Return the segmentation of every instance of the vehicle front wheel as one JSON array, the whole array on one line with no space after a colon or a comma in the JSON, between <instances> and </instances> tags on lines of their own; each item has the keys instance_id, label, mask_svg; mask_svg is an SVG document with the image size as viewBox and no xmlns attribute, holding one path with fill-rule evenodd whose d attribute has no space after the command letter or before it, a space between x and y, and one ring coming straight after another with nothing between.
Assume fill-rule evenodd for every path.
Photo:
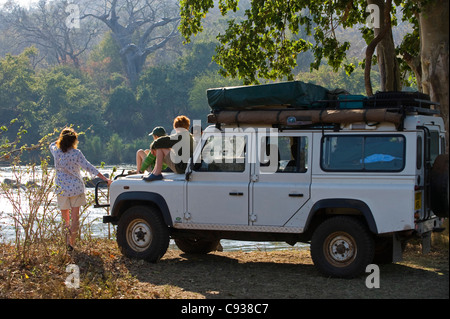
<instances>
[{"instance_id":1,"label":"vehicle front wheel","mask_svg":"<svg viewBox=\"0 0 450 319\"><path fill-rule=\"evenodd\" d=\"M117 233L117 239L118 245L121 251L126 257L138 259L143 259L150 262L156 262L166 253L169 243L169 230L162 218L159 211L153 208L145 206L133 206L125 211L118 224Z\"/></svg>"},{"instance_id":2,"label":"vehicle front wheel","mask_svg":"<svg viewBox=\"0 0 450 319\"><path fill-rule=\"evenodd\" d=\"M315 265L321 272L327 276L345 278L352 278L364 272L367 265L373 261L374 253L374 238L366 226L356 218L348 216L337 216L326 220L318 226L313 235L311 242L311 256Z\"/></svg>"}]
</instances>

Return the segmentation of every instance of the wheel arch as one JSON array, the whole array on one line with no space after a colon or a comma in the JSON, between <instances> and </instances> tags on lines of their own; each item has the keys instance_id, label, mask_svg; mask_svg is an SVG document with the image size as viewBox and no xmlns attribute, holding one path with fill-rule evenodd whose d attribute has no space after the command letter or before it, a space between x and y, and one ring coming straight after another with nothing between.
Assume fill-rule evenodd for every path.
<instances>
[{"instance_id":1,"label":"wheel arch","mask_svg":"<svg viewBox=\"0 0 450 319\"><path fill-rule=\"evenodd\" d=\"M312 233L319 223L330 216L341 215L352 215L361 216L366 223L370 231L375 234L379 234L376 223L372 213L370 209L366 203L360 200L343 198L331 198L329 199L324 199L316 202L311 209L305 225L305 231Z\"/></svg>"},{"instance_id":2,"label":"wheel arch","mask_svg":"<svg viewBox=\"0 0 450 319\"><path fill-rule=\"evenodd\" d=\"M174 226L172 220L168 206L164 198L160 194L151 192L141 192L126 192L119 195L115 201L111 211L111 215L114 219L114 223L117 223L124 211L125 211L130 207L136 205L151 205L157 207L161 213L165 223L170 227Z\"/></svg>"}]
</instances>

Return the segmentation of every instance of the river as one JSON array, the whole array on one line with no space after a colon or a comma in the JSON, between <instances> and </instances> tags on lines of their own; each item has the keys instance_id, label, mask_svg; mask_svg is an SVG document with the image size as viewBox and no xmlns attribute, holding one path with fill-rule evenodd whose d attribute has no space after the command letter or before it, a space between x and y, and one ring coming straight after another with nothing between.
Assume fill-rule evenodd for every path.
<instances>
[{"instance_id":1,"label":"river","mask_svg":"<svg viewBox=\"0 0 450 319\"><path fill-rule=\"evenodd\" d=\"M293 246L283 242L259 242L247 241L221 240L224 251L267 251L274 250L297 249L304 249L309 247L309 244L298 243ZM107 238L109 233L113 233L113 226L102 223L102 217L108 212L103 208L95 208L91 205L84 213L85 223L90 225L91 237ZM0 241L7 241L15 239L15 231L13 221L10 217L13 211L12 205L0 188ZM16 180L11 167L0 167L0 183L9 180ZM113 167L105 167L98 170L103 174L111 175ZM116 174L117 176L123 169L128 170L134 168L129 165L122 165ZM26 175L21 181L21 185L30 180ZM95 189L87 187L87 192L93 194ZM56 202L52 202L52 206L56 208ZM175 244L171 240L171 246L175 248Z\"/></svg>"}]
</instances>

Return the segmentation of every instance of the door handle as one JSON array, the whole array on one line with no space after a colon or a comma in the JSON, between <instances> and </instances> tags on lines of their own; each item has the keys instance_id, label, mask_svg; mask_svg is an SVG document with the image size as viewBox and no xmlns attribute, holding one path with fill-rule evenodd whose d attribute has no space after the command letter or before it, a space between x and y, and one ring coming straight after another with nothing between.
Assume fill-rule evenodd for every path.
<instances>
[{"instance_id":1,"label":"door handle","mask_svg":"<svg viewBox=\"0 0 450 319\"><path fill-rule=\"evenodd\" d=\"M229 195L234 196L242 196L245 195L241 192L230 192Z\"/></svg>"},{"instance_id":2,"label":"door handle","mask_svg":"<svg viewBox=\"0 0 450 319\"><path fill-rule=\"evenodd\" d=\"M305 196L302 194L293 193L289 194L289 197L301 197Z\"/></svg>"}]
</instances>

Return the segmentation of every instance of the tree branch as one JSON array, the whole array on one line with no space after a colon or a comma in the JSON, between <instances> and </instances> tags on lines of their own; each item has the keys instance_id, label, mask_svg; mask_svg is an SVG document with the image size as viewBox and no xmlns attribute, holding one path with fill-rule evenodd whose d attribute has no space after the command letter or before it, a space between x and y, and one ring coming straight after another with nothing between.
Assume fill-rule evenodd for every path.
<instances>
[{"instance_id":1,"label":"tree branch","mask_svg":"<svg viewBox=\"0 0 450 319\"><path fill-rule=\"evenodd\" d=\"M391 22L390 13L392 5L392 0L387 0L385 5L383 18L384 18L385 23L384 27L381 31L370 43L367 47L365 57L365 61L364 78L366 93L369 96L373 96L373 92L371 82L370 75L372 63L372 58L375 49L378 44L391 29Z\"/></svg>"},{"instance_id":2,"label":"tree branch","mask_svg":"<svg viewBox=\"0 0 450 319\"><path fill-rule=\"evenodd\" d=\"M141 48L145 47L145 43L146 43L148 38L153 31L157 28L163 26L164 26L172 22L176 22L180 21L180 18L176 17L178 18L162 18L162 20L149 26L145 32L142 36L139 41L139 47ZM175 33L177 28L178 23L176 23L175 27L172 31L166 38L172 37Z\"/></svg>"}]
</instances>

